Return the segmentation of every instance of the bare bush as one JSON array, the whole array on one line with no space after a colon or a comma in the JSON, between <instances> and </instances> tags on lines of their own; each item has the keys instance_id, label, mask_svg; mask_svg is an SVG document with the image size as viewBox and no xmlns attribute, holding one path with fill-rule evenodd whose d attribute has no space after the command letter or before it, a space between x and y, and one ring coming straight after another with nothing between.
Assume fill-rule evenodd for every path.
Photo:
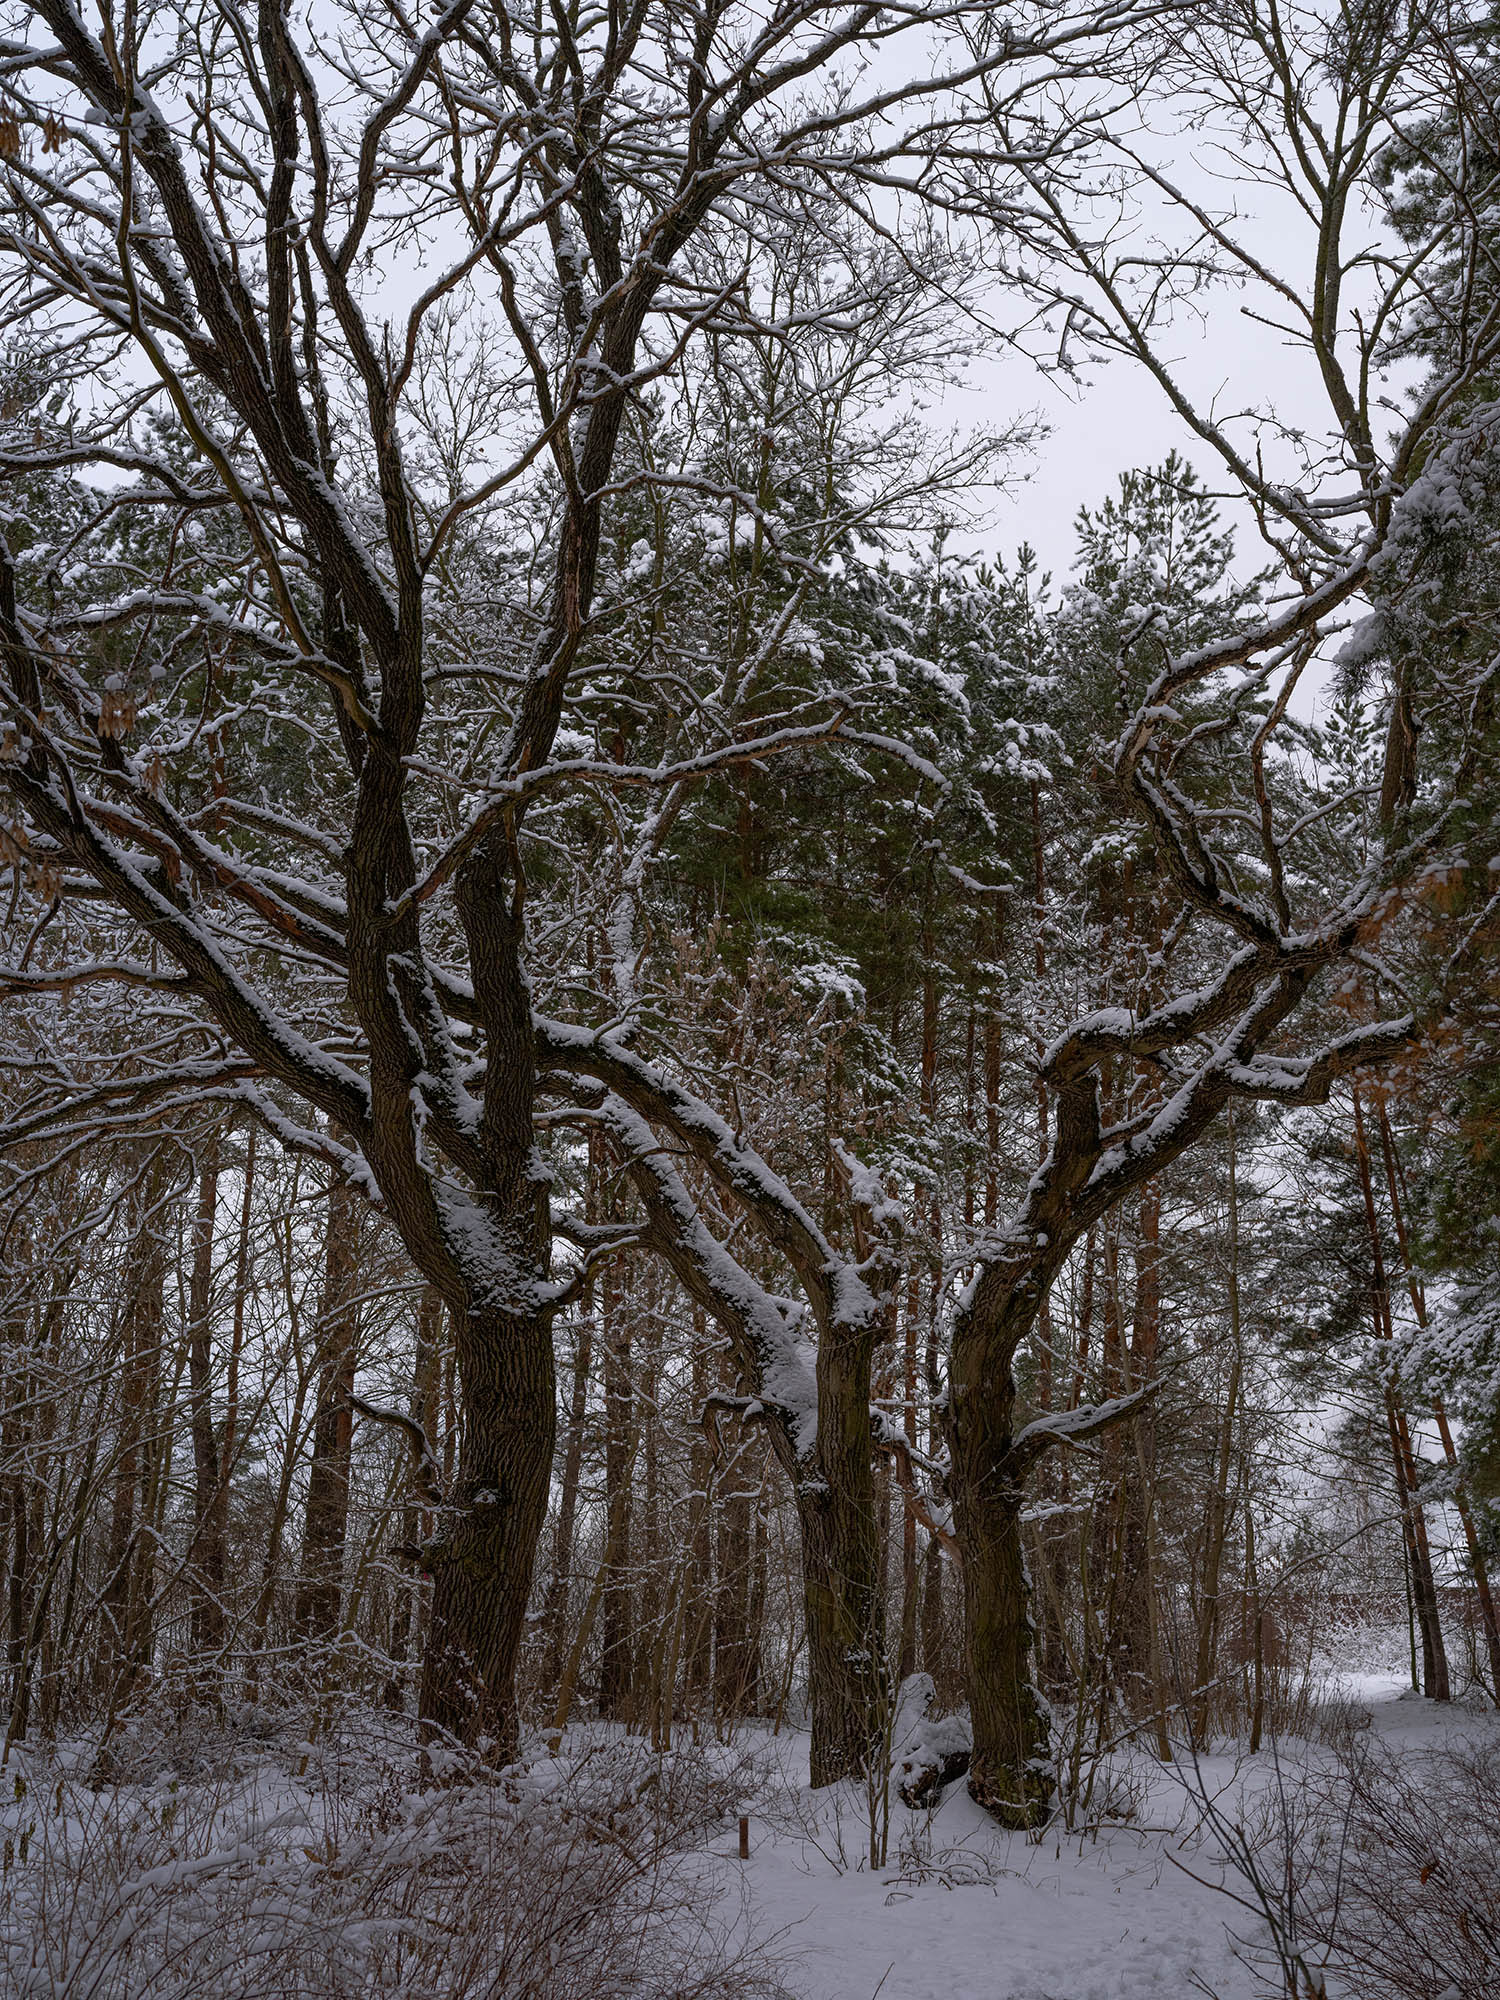
<instances>
[{"instance_id":1,"label":"bare bush","mask_svg":"<svg viewBox=\"0 0 1500 2000\"><path fill-rule=\"evenodd\" d=\"M1335 1871L1323 1866L1318 1917L1332 1959L1364 2000L1492 2000L1500 1982L1500 1743L1457 1743L1418 1752L1394 1749L1362 1737L1353 1740L1339 1758L1347 1838Z\"/></svg>"},{"instance_id":2,"label":"bare bush","mask_svg":"<svg viewBox=\"0 0 1500 2000\"><path fill-rule=\"evenodd\" d=\"M280 1773L270 1782L94 1788L54 1766L19 1781L4 1814L5 1915L0 1926L0 1986L28 2000L180 2000L210 1992L227 2000L372 2000L395 1993L417 2000L715 2000L782 1993L732 1900L720 1917L725 1881L700 1846L738 1795L735 1774L694 1753L654 1758L640 1746L614 1744L564 1766L409 1790L390 1766L367 1768L364 1786L343 1795L336 1811Z\"/></svg>"},{"instance_id":3,"label":"bare bush","mask_svg":"<svg viewBox=\"0 0 1500 2000\"><path fill-rule=\"evenodd\" d=\"M1015 1873L1001 1865L993 1841L987 1840L979 1845L968 1839L939 1847L934 1846L931 1814L923 1820L910 1820L899 1840L896 1872L885 1879L890 1892L886 1898L887 1905L906 1899L912 1890L934 1884L948 1890L969 1887L983 1887L996 1892L999 1881Z\"/></svg>"},{"instance_id":4,"label":"bare bush","mask_svg":"<svg viewBox=\"0 0 1500 2000\"><path fill-rule=\"evenodd\" d=\"M1221 1874L1212 1884L1259 1921L1251 1931L1230 1932L1247 1966L1287 2000L1322 2000L1334 1990L1365 2000L1492 2000L1500 1985L1500 1742L1461 1740L1418 1750L1371 1736L1368 1716L1348 1702L1327 1707L1319 1730L1326 1752L1311 1748L1293 1765L1273 1750L1269 1783L1243 1765L1232 1785L1212 1784L1195 1761L1189 1781L1201 1826L1214 1836Z\"/></svg>"}]
</instances>

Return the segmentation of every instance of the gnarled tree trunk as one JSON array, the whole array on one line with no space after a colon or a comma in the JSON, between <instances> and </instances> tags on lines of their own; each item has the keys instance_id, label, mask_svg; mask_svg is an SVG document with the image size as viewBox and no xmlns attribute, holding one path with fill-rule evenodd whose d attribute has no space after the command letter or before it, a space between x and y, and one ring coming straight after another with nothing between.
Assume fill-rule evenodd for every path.
<instances>
[{"instance_id":1,"label":"gnarled tree trunk","mask_svg":"<svg viewBox=\"0 0 1500 2000\"><path fill-rule=\"evenodd\" d=\"M423 1552L436 1580L422 1682L421 1715L428 1729L482 1750L493 1762L513 1761L520 1733L514 1678L525 1630L537 1546L545 1522L555 1439L555 1394L550 1319L476 1310L453 1323L463 1397L464 1431L455 1491L450 1497L441 1539Z\"/></svg>"},{"instance_id":2,"label":"gnarled tree trunk","mask_svg":"<svg viewBox=\"0 0 1500 2000\"><path fill-rule=\"evenodd\" d=\"M982 1267L955 1316L947 1420L955 1535L962 1557L965 1612L965 1665L973 1732L970 1795L1005 1825L1020 1828L1038 1824L1047 1812L1052 1788L1048 1710L1031 1676L1034 1638L1021 1528L1027 1476L1051 1448L1100 1435L1141 1409L1151 1390L1043 1416L1016 1431L1014 1357L1035 1328L1049 1287L1080 1231L1064 1223Z\"/></svg>"},{"instance_id":3,"label":"gnarled tree trunk","mask_svg":"<svg viewBox=\"0 0 1500 2000\"><path fill-rule=\"evenodd\" d=\"M968 1787L975 1800L1007 1826L1026 1827L1039 1822L1051 1793L1047 1712L1032 1679L1033 1630L1021 1530L1025 1468L1012 1457L1015 1386L1011 1371L1016 1350L1035 1324L1042 1287L1034 1276L1019 1286L987 1327L977 1321L972 1302L961 1310L955 1327L948 1425L956 1537L963 1552L965 1670L974 1735Z\"/></svg>"},{"instance_id":4,"label":"gnarled tree trunk","mask_svg":"<svg viewBox=\"0 0 1500 2000\"><path fill-rule=\"evenodd\" d=\"M801 1539L805 1609L810 1659L811 1781L815 1787L865 1773L876 1747L889 1697L885 1651L885 1615L873 1473L869 1388L875 1324L826 1330L818 1355L818 1432L813 1462L797 1468L795 1496Z\"/></svg>"}]
</instances>

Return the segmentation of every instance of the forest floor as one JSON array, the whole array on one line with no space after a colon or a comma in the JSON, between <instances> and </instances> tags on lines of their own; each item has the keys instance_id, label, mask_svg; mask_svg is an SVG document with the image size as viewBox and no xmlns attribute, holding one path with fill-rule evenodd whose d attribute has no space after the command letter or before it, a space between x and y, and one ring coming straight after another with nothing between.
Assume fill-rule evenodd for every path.
<instances>
[{"instance_id":1,"label":"forest floor","mask_svg":"<svg viewBox=\"0 0 1500 2000\"><path fill-rule=\"evenodd\" d=\"M930 1816L893 1804L887 1867L868 1867L868 1808L853 1792L819 1808L801 1791L808 1822L799 1830L784 1814L751 1821L751 1859L742 1865L745 1892L762 1938L773 1938L788 1991L802 2000L1082 2000L1147 2000L1147 1996L1212 1995L1214 2000L1260 2000L1283 1989L1265 1920L1224 1893L1255 1897L1225 1853L1206 1804L1259 1839L1269 1876L1278 1871L1277 1834L1297 1822L1302 1788L1328 1757L1323 1744L1298 1740L1251 1755L1231 1743L1194 1762L1164 1768L1144 1748L1115 1754L1096 1798L1095 1824L1080 1832L1049 1831L1039 1843L999 1832L958 1783ZM1345 1674L1331 1692L1384 1749L1404 1756L1469 1740L1500 1741L1500 1718L1461 1704L1442 1707L1417 1699L1397 1676ZM1364 2000L1361 1993L1332 1976L1328 2000ZM1120 1817L1097 1814L1100 1796Z\"/></svg>"},{"instance_id":2,"label":"forest floor","mask_svg":"<svg viewBox=\"0 0 1500 2000\"><path fill-rule=\"evenodd\" d=\"M267 1712L143 1716L119 1734L106 1762L90 1740L12 1755L0 1794L0 1993L30 2000L585 2000L1235 2000L1286 1993L1267 1912L1321 1965L1317 1915L1337 1879L1343 1932L1365 1951L1360 1974L1328 1979L1328 2000L1494 2000L1500 1948L1500 1718L1471 1699L1442 1708L1413 1697L1396 1675L1342 1674L1307 1711L1308 1731L1251 1755L1233 1744L1166 1766L1130 1743L1102 1758L1071 1817L1036 1840L1000 1832L955 1784L934 1812L910 1812L892 1797L886 1862L870 1866L868 1798L853 1786L810 1791L803 1733L754 1730L666 1757L602 1724L574 1725L561 1752L477 1785L422 1782L410 1723L377 1709L329 1715L310 1739ZM748 1814L749 1859L738 1858L739 1815Z\"/></svg>"}]
</instances>

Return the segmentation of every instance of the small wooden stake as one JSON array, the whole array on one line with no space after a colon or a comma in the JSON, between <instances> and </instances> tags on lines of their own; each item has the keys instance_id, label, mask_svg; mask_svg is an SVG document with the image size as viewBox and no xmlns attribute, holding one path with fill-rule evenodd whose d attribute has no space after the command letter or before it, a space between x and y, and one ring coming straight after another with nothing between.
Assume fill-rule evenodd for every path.
<instances>
[{"instance_id":1,"label":"small wooden stake","mask_svg":"<svg viewBox=\"0 0 1500 2000\"><path fill-rule=\"evenodd\" d=\"M739 1839L739 1858L746 1861L749 1857L749 1821L748 1816L741 1816L738 1823Z\"/></svg>"}]
</instances>

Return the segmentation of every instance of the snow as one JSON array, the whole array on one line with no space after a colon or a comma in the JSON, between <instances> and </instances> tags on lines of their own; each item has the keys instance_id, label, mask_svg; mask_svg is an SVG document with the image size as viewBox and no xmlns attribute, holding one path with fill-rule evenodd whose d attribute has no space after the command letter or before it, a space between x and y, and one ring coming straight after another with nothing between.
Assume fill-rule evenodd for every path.
<instances>
[{"instance_id":1,"label":"snow","mask_svg":"<svg viewBox=\"0 0 1500 2000\"><path fill-rule=\"evenodd\" d=\"M957 1783L934 1813L911 1812L892 1799L888 1866L869 1869L866 1797L849 1785L816 1795L805 1789L805 1739L776 1743L788 1784L800 1787L801 1821L774 1808L751 1818L751 1859L742 1865L743 1883L761 1934L779 1936L786 1988L800 2000L1155 2000L1158 1995L1212 1994L1215 2000L1264 2000L1269 1965L1252 1960L1266 1936L1257 1919L1214 1886L1221 1874L1214 1835L1204 1827L1200 1784L1210 1798L1255 1800L1275 1784L1277 1759L1293 1784L1298 1763L1329 1756L1318 1744L1284 1743L1251 1759L1236 1745L1216 1744L1214 1754L1163 1768L1142 1749L1118 1752L1109 1797L1127 1817L1079 1832L1049 1829L1040 1841L999 1831ZM1417 1749L1500 1729L1500 1717L1416 1699L1395 1675L1338 1674L1327 1691L1368 1714L1370 1728L1387 1743ZM1358 1994L1330 1980L1329 2000L1361 2000Z\"/></svg>"},{"instance_id":2,"label":"snow","mask_svg":"<svg viewBox=\"0 0 1500 2000\"><path fill-rule=\"evenodd\" d=\"M835 1807L825 1808L822 1847L754 1820L745 1881L762 1929L783 1934L789 1989L804 2000L955 2000L1144 2000L1162 1993L1191 1992L1195 1973L1223 2000L1249 2000L1256 1988L1224 1937L1225 1901L1172 1868L1165 1858L1168 1836L1121 1826L1092 1837L1058 1836L1039 1846L997 1831L959 1784L931 1816L894 1805L889 1865L876 1871L859 1865L864 1801L847 1797L835 1825ZM837 1870L839 1841L849 1865ZM937 1870L923 1881L924 1862Z\"/></svg>"},{"instance_id":3,"label":"snow","mask_svg":"<svg viewBox=\"0 0 1500 2000\"><path fill-rule=\"evenodd\" d=\"M1160 1993L1194 1990L1186 1983L1194 1974L1212 1980L1221 2000L1247 2000L1253 1989L1223 1942L1212 1937L1216 1921L1212 1892L1164 1878L1159 1857L1118 1835L1047 1859L1033 1850L1007 1860L993 1878L980 1877L953 1890L944 1880L906 1885L897 1874L848 1874L813 1887L779 1854L760 1861L761 1880L776 1879L798 1957L795 1975L809 2000L926 2000L938 1993L950 2000L1152 2000ZM938 1819L946 1856L985 1853L985 1836L944 1807ZM802 1943L798 1934L816 1930L817 1944Z\"/></svg>"},{"instance_id":4,"label":"snow","mask_svg":"<svg viewBox=\"0 0 1500 2000\"><path fill-rule=\"evenodd\" d=\"M912 1674L900 1685L891 1732L892 1778L899 1794L909 1784L920 1785L935 1773L942 1774L946 1760L972 1752L972 1729L966 1714L934 1714L935 1684L930 1674Z\"/></svg>"},{"instance_id":5,"label":"snow","mask_svg":"<svg viewBox=\"0 0 1500 2000\"><path fill-rule=\"evenodd\" d=\"M1042 1417L1026 1425L1013 1440L1012 1451L1023 1452L1030 1446L1042 1447L1052 1442L1066 1443L1085 1440L1108 1428L1145 1402L1155 1391L1157 1385L1152 1383L1148 1388L1123 1397L1092 1405L1080 1405L1072 1409Z\"/></svg>"},{"instance_id":6,"label":"snow","mask_svg":"<svg viewBox=\"0 0 1500 2000\"><path fill-rule=\"evenodd\" d=\"M213 1775L187 1776L166 1741L127 1748L133 1774L100 1789L88 1745L60 1745L53 1759L18 1752L0 1814L14 1896L0 1911L0 1957L37 1996L60 1993L64 1964L80 1976L125 1947L148 1956L189 1947L190 1962L138 1990L188 2000L215 1964L236 1996L248 1955L307 1947L349 1971L401 1925L413 1884L469 1879L473 1908L500 1909L524 1932L530 1916L505 1904L554 1863L581 1870L573 1901L613 1897L617 1846L571 1839L572 1796L608 1805L655 1796L653 1771L703 1795L702 1817L683 1829L680 1909L697 1921L757 1940L775 1968L775 1990L790 2000L1149 2000L1160 1994L1251 2000L1272 1990L1262 1921L1233 1896L1246 1885L1224 1866L1211 1811L1246 1824L1280 1786L1295 1794L1300 1774L1335 1763L1326 1740L1287 1739L1252 1758L1231 1741L1167 1766L1128 1743L1108 1754L1092 1792L1092 1819L1031 1837L1000 1831L955 1783L934 1812L908 1811L890 1790L888 1861L869 1865L871 1798L860 1784L809 1790L806 1734L757 1726L659 1765L646 1744L606 1724L574 1724L561 1754L536 1755L501 1788L426 1787L416 1771L410 1726L398 1718L354 1711L332 1732L255 1749ZM1415 1698L1399 1676L1362 1670L1329 1675L1323 1691L1346 1721L1407 1761L1466 1742L1500 1741L1500 1719L1491 1711ZM45 1943L26 1931L23 1915L45 1888L37 1849L15 1843L47 1822L48 1869L72 1853L79 1910ZM898 1756L921 1739L946 1747L963 1740L962 1719L925 1717L926 1676L905 1682L891 1734ZM596 2000L642 1991L600 1975ZM740 1862L734 1820L748 1815L749 1858ZM1369 2000L1354 1987L1330 1981L1329 2000ZM467 1991L440 1980L423 1992Z\"/></svg>"},{"instance_id":7,"label":"snow","mask_svg":"<svg viewBox=\"0 0 1500 2000\"><path fill-rule=\"evenodd\" d=\"M901 1202L890 1194L879 1174L863 1162L836 1137L832 1143L834 1153L848 1177L851 1198L855 1204L865 1209L876 1227L889 1227L898 1231L904 1223L905 1212Z\"/></svg>"}]
</instances>

